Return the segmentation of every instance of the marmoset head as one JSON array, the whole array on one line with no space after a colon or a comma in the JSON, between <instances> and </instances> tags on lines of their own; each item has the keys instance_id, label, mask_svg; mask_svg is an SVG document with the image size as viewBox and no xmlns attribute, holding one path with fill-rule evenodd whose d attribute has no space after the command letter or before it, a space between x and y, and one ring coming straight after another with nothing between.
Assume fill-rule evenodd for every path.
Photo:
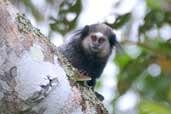
<instances>
[{"instance_id":1,"label":"marmoset head","mask_svg":"<svg viewBox=\"0 0 171 114\"><path fill-rule=\"evenodd\" d=\"M100 58L108 57L110 54L114 45L116 44L114 43L117 43L115 34L113 33L112 29L108 26L104 24L94 24L92 25L88 25L86 26L82 29L80 37L82 38L82 40L81 45L83 49L85 52L86 53L90 55L95 55Z\"/></svg>"}]
</instances>

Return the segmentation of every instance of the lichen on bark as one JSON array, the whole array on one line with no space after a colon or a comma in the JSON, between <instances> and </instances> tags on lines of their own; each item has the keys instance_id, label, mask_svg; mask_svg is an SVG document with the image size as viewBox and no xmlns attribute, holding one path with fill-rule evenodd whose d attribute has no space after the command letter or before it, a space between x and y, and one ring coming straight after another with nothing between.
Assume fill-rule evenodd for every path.
<instances>
[{"instance_id":1,"label":"lichen on bark","mask_svg":"<svg viewBox=\"0 0 171 114\"><path fill-rule=\"evenodd\" d=\"M68 113L75 114L108 114L102 103L96 97L93 91L89 88L82 85L77 82L77 77L79 77L79 73L68 62L58 53L58 49L40 32L40 30L32 26L31 22L22 14L21 14L16 10L10 10L15 8L9 3L0 4L0 26L0 32L3 34L0 34L0 93L0 113L5 114L64 114Z\"/></svg>"}]
</instances>

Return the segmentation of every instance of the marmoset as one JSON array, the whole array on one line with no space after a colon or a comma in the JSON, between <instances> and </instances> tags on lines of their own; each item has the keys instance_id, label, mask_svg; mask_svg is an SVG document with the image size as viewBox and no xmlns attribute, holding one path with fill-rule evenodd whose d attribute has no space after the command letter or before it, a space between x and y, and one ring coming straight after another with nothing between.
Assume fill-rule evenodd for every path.
<instances>
[{"instance_id":1,"label":"marmoset","mask_svg":"<svg viewBox=\"0 0 171 114\"><path fill-rule=\"evenodd\" d=\"M73 35L73 36L68 43L66 43L59 47L60 52L64 55L73 66L74 67L81 73L83 73L87 76L91 77L91 80L87 81L88 86L92 87L94 89L96 83L96 79L100 77L101 73L102 73L108 59L112 52L113 47L118 44L115 33L113 32L112 28L105 24L93 24L91 25L87 25L83 28L79 30L76 31L75 35Z\"/></svg>"}]
</instances>

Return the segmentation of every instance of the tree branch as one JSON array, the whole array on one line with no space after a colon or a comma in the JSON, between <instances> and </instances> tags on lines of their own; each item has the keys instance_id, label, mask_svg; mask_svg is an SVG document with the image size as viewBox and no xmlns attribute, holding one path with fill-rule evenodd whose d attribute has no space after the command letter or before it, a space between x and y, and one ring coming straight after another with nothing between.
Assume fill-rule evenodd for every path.
<instances>
[{"instance_id":1,"label":"tree branch","mask_svg":"<svg viewBox=\"0 0 171 114\"><path fill-rule=\"evenodd\" d=\"M51 44L44 35L40 33L40 31L32 26L29 20L25 19L25 17L18 12L9 2L5 2L1 0L0 3L0 53L0 113L3 114L108 114L102 103L97 99L94 93L90 88L84 87L80 85L73 79L68 78L79 74L72 71L70 66L67 71L61 65L57 58L59 58L56 52L56 47Z\"/></svg>"}]
</instances>

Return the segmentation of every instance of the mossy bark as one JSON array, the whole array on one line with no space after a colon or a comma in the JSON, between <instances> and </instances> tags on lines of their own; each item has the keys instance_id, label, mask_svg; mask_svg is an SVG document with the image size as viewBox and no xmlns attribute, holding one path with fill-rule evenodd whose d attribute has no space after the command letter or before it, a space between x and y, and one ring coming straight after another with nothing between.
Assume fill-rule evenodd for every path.
<instances>
[{"instance_id":1,"label":"mossy bark","mask_svg":"<svg viewBox=\"0 0 171 114\"><path fill-rule=\"evenodd\" d=\"M79 75L77 71L73 70L72 66L68 65L70 63L62 63L57 60L59 59L65 61L59 54L56 47L37 29L33 27L29 20L22 14L12 5L7 1L0 0L0 64L0 113L3 114L108 114L102 103L96 97L92 90L77 83L76 77Z\"/></svg>"}]
</instances>

